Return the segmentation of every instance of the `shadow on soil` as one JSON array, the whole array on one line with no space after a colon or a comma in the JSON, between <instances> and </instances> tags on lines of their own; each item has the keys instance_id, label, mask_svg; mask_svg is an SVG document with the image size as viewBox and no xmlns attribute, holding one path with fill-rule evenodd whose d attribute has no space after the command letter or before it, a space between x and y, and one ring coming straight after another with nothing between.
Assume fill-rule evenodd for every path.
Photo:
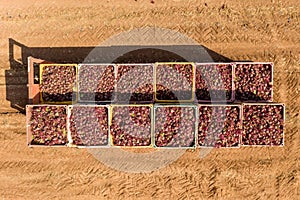
<instances>
[{"instance_id":1,"label":"shadow on soil","mask_svg":"<svg viewBox=\"0 0 300 200\"><path fill-rule=\"evenodd\" d=\"M25 105L32 103L32 98L29 98L28 87L29 80L28 79L28 56L55 63L144 63L167 62L197 62L201 63L208 62L231 62L234 61L213 51L201 45L193 45L145 46L115 46L93 47L29 47L11 38L9 40L9 53L10 69L5 71L6 89L6 99L11 102L11 107L16 109L25 114ZM39 84L39 63L33 63L34 69L34 78L31 82L34 84Z\"/></svg>"}]
</instances>

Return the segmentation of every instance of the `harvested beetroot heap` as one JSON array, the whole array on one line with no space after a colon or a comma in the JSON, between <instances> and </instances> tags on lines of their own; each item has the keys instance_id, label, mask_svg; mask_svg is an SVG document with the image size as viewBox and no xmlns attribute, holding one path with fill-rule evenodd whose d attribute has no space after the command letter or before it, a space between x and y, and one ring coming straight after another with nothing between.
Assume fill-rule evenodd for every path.
<instances>
[{"instance_id":1,"label":"harvested beetroot heap","mask_svg":"<svg viewBox=\"0 0 300 200\"><path fill-rule=\"evenodd\" d=\"M243 127L244 131L243 134L242 141L244 145L283 145L283 135L284 121L283 117L284 113L283 105L243 105Z\"/></svg>"},{"instance_id":2,"label":"harvested beetroot heap","mask_svg":"<svg viewBox=\"0 0 300 200\"><path fill-rule=\"evenodd\" d=\"M33 106L31 112L31 116L29 124L31 133L32 135L32 139L30 143L32 145L65 145L67 142L67 130L66 126L67 122L67 114L66 107L62 106Z\"/></svg>"},{"instance_id":3,"label":"harvested beetroot heap","mask_svg":"<svg viewBox=\"0 0 300 200\"><path fill-rule=\"evenodd\" d=\"M157 64L156 77L156 99L161 100L190 100L192 99L193 87L193 66L190 64L159 64L158 66Z\"/></svg>"},{"instance_id":4,"label":"harvested beetroot heap","mask_svg":"<svg viewBox=\"0 0 300 200\"><path fill-rule=\"evenodd\" d=\"M112 134L113 145L120 146L149 146L151 143L151 108L148 106L114 106L112 112L112 121L110 129L111 136Z\"/></svg>"},{"instance_id":5,"label":"harvested beetroot heap","mask_svg":"<svg viewBox=\"0 0 300 200\"><path fill-rule=\"evenodd\" d=\"M74 106L71 108L70 121L70 130L73 142L73 144L87 146L101 146L108 145L108 107L86 106Z\"/></svg>"},{"instance_id":6,"label":"harvested beetroot heap","mask_svg":"<svg viewBox=\"0 0 300 200\"><path fill-rule=\"evenodd\" d=\"M196 119L195 108L191 107L186 107L180 106L182 107L157 107L155 111L155 145L158 147L195 147L195 129Z\"/></svg>"},{"instance_id":7,"label":"harvested beetroot heap","mask_svg":"<svg viewBox=\"0 0 300 200\"><path fill-rule=\"evenodd\" d=\"M237 64L235 70L235 86L236 88L235 99L242 101L244 100L249 101L268 101L272 100L272 68L271 64Z\"/></svg>"},{"instance_id":8,"label":"harvested beetroot heap","mask_svg":"<svg viewBox=\"0 0 300 200\"><path fill-rule=\"evenodd\" d=\"M233 90L232 77L232 66L229 64L212 64L208 65L196 65L196 78L195 82L196 96L198 101L212 101L210 100L219 101L227 101L232 100L233 96L232 94Z\"/></svg>"},{"instance_id":9,"label":"harvested beetroot heap","mask_svg":"<svg viewBox=\"0 0 300 200\"><path fill-rule=\"evenodd\" d=\"M76 74L76 68L73 66L58 66L55 65L51 66L44 66L42 74L42 78L40 86L40 92L41 90L43 100L47 102L55 102L72 101L73 97L73 87L75 86Z\"/></svg>"},{"instance_id":10,"label":"harvested beetroot heap","mask_svg":"<svg viewBox=\"0 0 300 200\"><path fill-rule=\"evenodd\" d=\"M79 88L79 95L80 101L112 101L115 85L114 66L112 65L81 65L79 69L79 76L78 80Z\"/></svg>"},{"instance_id":11,"label":"harvested beetroot heap","mask_svg":"<svg viewBox=\"0 0 300 200\"><path fill-rule=\"evenodd\" d=\"M240 108L237 106L199 106L199 112L198 135L198 143L200 146L219 147L234 147L239 146L239 144L241 133Z\"/></svg>"},{"instance_id":12,"label":"harvested beetroot heap","mask_svg":"<svg viewBox=\"0 0 300 200\"><path fill-rule=\"evenodd\" d=\"M117 102L153 102L153 69L152 65L119 65L117 72Z\"/></svg>"}]
</instances>

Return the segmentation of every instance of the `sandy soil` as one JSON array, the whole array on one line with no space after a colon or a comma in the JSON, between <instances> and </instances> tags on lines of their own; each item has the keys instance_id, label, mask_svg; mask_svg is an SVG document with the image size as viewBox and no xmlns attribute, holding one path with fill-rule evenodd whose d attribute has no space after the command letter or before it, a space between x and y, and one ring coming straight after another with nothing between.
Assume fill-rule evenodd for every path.
<instances>
[{"instance_id":1,"label":"sandy soil","mask_svg":"<svg viewBox=\"0 0 300 200\"><path fill-rule=\"evenodd\" d=\"M88 0L83 3L79 0L45 1L18 0L12 1L0 0L0 113L0 196L4 199L35 199L39 198L76 199L204 199L212 198L221 199L300 199L300 146L299 126L300 90L300 8L298 0L282 1L277 0L259 1L228 1L214 0L201 1L187 0L155 0L154 5L147 0L116 0L98 1ZM135 174L120 172L110 168L95 159L87 150L64 148L27 148L26 143L25 116L12 107L11 101L27 102L22 92L26 86L26 70L18 69L17 64L10 61L9 38L29 47L80 47L97 45L113 35L128 30L146 26L152 26L171 29L186 35L197 42L222 55L234 60L271 61L275 63L274 78L274 101L286 103L286 123L285 144L284 148L264 148L214 149L203 159L199 158L199 151L188 151L174 163L160 170L145 174ZM17 61L19 55L15 55Z\"/></svg>"}]
</instances>

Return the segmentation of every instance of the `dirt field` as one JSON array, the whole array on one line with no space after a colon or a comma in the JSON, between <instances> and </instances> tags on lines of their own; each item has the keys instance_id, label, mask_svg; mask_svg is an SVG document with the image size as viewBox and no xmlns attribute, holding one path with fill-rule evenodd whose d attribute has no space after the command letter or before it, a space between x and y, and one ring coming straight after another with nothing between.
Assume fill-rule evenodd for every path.
<instances>
[{"instance_id":1,"label":"dirt field","mask_svg":"<svg viewBox=\"0 0 300 200\"><path fill-rule=\"evenodd\" d=\"M275 0L261 1L257 0L249 1L242 0L234 1L212 0L203 1L185 0L155 0L154 5L148 0L114 0L93 1L66 0L42 1L18 0L12 1L0 0L0 133L0 196L4 199L85 199L247 199L300 199L300 137L299 133L300 127L299 117L300 103L300 7L298 0L283 1ZM28 47L75 47L96 46L113 35L129 30L146 26L166 28L178 31L210 49L233 60L269 61L275 63L274 76L274 101L286 103L286 123L285 144L284 148L266 148L214 149L203 159L199 158L199 150L187 152L175 162L160 170L151 173L139 174L125 173L109 168L94 158L87 150L64 148L28 148L26 144L25 115L21 114L11 102L17 102L21 105L26 104L26 98L23 94L26 89L26 70L22 69L24 59L20 59L20 63L12 62L9 50L9 38ZM17 61L20 55L14 55Z\"/></svg>"}]
</instances>

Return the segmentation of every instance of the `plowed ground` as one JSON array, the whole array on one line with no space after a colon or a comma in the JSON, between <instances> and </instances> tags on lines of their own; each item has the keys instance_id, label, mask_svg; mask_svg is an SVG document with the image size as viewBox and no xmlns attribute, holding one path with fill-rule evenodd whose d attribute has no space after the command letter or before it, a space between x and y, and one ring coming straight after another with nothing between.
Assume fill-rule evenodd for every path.
<instances>
[{"instance_id":1,"label":"plowed ground","mask_svg":"<svg viewBox=\"0 0 300 200\"><path fill-rule=\"evenodd\" d=\"M300 199L300 166L299 162L300 148L299 122L300 98L300 7L298 0L282 1L275 0L263 1L231 1L209 0L205 1L157 0L152 4L147 0L86 1L72 0L56 1L40 1L20 0L12 1L0 0L0 109L1 113L0 118L0 197L7 199L67 198L72 199L203 199L211 198L222 199ZM12 96L22 103L27 101L21 94L27 84L24 78L26 74L13 72L9 59L9 38L31 47L62 47L95 46L114 35L130 29L151 26L175 30L220 54L234 60L270 61L275 63L274 76L274 101L286 103L286 121L285 144L284 148L266 148L214 149L203 159L199 159L199 150L192 152L188 151L176 162L160 170L145 174L133 174L120 172L109 168L97 160L84 149L56 148L28 148L26 144L25 116L12 108L7 96ZM11 74L5 77L5 70L10 70Z\"/></svg>"}]
</instances>

